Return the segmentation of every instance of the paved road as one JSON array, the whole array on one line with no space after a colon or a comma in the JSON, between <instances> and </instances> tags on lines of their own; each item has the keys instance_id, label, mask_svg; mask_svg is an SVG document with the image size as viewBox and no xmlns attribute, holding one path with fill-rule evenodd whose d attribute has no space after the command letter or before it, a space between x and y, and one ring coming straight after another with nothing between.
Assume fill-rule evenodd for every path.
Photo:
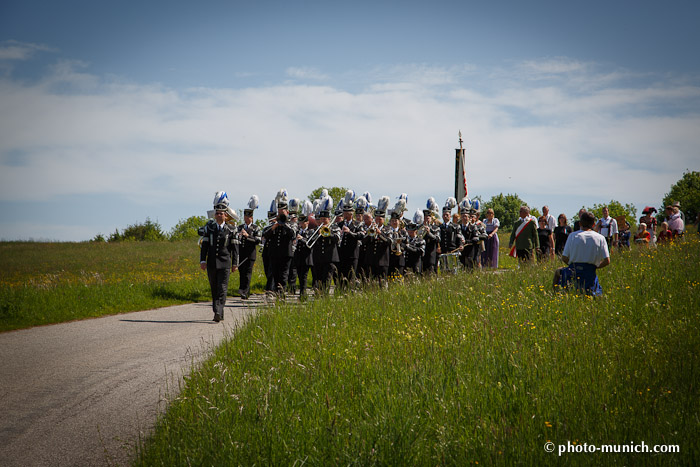
<instances>
[{"instance_id":1,"label":"paved road","mask_svg":"<svg viewBox=\"0 0 700 467\"><path fill-rule=\"evenodd\" d=\"M62 466L127 465L133 455L135 445L153 426L158 414L165 408L167 398L175 395L183 376L198 362L253 311L260 298L243 302L238 298L229 298L223 323L213 323L210 303L191 304L9 332L0 334L0 466Z\"/></svg>"}]
</instances>

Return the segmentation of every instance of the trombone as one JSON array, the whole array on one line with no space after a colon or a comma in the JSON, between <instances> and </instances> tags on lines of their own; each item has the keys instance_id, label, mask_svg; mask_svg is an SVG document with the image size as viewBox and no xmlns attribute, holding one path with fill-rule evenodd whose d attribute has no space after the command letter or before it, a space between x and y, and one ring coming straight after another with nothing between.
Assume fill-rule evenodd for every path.
<instances>
[{"instance_id":1,"label":"trombone","mask_svg":"<svg viewBox=\"0 0 700 467\"><path fill-rule=\"evenodd\" d=\"M311 249L320 237L329 237L331 234L331 230L329 226L322 224L315 230L306 242L308 248Z\"/></svg>"}]
</instances>

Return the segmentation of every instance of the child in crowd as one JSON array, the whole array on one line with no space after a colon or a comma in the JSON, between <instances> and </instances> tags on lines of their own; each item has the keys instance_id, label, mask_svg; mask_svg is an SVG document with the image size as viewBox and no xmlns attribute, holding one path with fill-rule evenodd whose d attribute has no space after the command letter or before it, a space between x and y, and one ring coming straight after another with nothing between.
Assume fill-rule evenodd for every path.
<instances>
[{"instance_id":1,"label":"child in crowd","mask_svg":"<svg viewBox=\"0 0 700 467\"><path fill-rule=\"evenodd\" d=\"M673 238L673 233L669 229L667 221L660 224L660 229L657 238L657 243L661 244L662 243L670 243Z\"/></svg>"},{"instance_id":2,"label":"child in crowd","mask_svg":"<svg viewBox=\"0 0 700 467\"><path fill-rule=\"evenodd\" d=\"M619 249L624 249L622 248L628 249L630 248L631 228L629 222L625 221L624 225L620 227L619 237L619 241L618 245Z\"/></svg>"},{"instance_id":3,"label":"child in crowd","mask_svg":"<svg viewBox=\"0 0 700 467\"><path fill-rule=\"evenodd\" d=\"M638 232L635 236L635 243L642 246L648 246L651 238L651 234L647 231L647 227L645 223L640 223L638 230Z\"/></svg>"}]
</instances>

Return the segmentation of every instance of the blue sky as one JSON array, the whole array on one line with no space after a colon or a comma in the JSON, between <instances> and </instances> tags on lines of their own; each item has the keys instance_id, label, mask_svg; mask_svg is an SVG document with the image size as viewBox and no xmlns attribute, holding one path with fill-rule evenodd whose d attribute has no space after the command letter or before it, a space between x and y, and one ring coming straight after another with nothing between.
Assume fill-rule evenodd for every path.
<instances>
[{"instance_id":1,"label":"blue sky","mask_svg":"<svg viewBox=\"0 0 700 467\"><path fill-rule=\"evenodd\" d=\"M361 2L65 2L5 0L0 6L0 239L84 240L151 218L168 230L179 220L209 210L215 190L228 190L233 206L241 208L253 193L267 206L280 186L302 200L317 186L346 186L374 196L408 194L411 213L433 195L441 205L453 189L453 158L459 129L466 143L469 193L487 199L499 193L515 193L533 206L572 215L581 207L614 199L638 206L657 205L686 169L700 170L700 53L700 5L696 2Z\"/></svg>"}]
</instances>

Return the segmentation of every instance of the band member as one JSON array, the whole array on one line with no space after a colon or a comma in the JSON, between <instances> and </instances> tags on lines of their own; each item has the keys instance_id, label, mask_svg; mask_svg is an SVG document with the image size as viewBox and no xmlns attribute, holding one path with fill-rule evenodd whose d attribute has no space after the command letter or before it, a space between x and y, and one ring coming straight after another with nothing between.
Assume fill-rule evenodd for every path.
<instances>
[{"instance_id":1,"label":"band member","mask_svg":"<svg viewBox=\"0 0 700 467\"><path fill-rule=\"evenodd\" d=\"M418 275L422 275L422 258L425 252L425 241L416 235L417 230L424 221L424 217L421 211L417 210L413 217L413 221L407 224L407 236L405 246L405 274L412 273Z\"/></svg>"},{"instance_id":2,"label":"band member","mask_svg":"<svg viewBox=\"0 0 700 467\"><path fill-rule=\"evenodd\" d=\"M370 273L372 278L378 280L380 284L386 284L386 279L388 274L390 251L392 242L389 233L389 228L384 224L386 212L389 201L389 197L385 196L379 200L375 214L374 221L367 230L365 240L367 243L367 262L370 268Z\"/></svg>"},{"instance_id":3,"label":"band member","mask_svg":"<svg viewBox=\"0 0 700 467\"><path fill-rule=\"evenodd\" d=\"M296 198L289 199L289 221L291 226L292 224L297 232L299 227L298 220L298 212L300 204L300 200ZM289 269L287 287L287 291L293 295L296 293L296 287L297 273L295 261L291 260ZM297 245L296 239L293 240L293 249L295 253Z\"/></svg>"},{"instance_id":4,"label":"band member","mask_svg":"<svg viewBox=\"0 0 700 467\"><path fill-rule=\"evenodd\" d=\"M262 247L262 254L263 264L266 281L265 292L273 292L273 282L272 269L270 259L271 255L270 254L271 248L268 248L266 238L263 236L261 241ZM267 213L268 226L270 226L274 223L277 216L277 204L275 200L273 200Z\"/></svg>"},{"instance_id":5,"label":"band member","mask_svg":"<svg viewBox=\"0 0 700 467\"><path fill-rule=\"evenodd\" d=\"M389 227L390 237L392 241L389 268L388 272L389 276L403 276L405 264L404 247L407 235L401 225L408 195L402 194L399 198L390 216Z\"/></svg>"},{"instance_id":6,"label":"band member","mask_svg":"<svg viewBox=\"0 0 700 467\"><path fill-rule=\"evenodd\" d=\"M245 210L244 208L244 223L237 227L237 231L239 242L239 263L238 267L239 273L239 293L242 299L247 299L250 294L250 287L254 264L257 256L257 245L260 244L262 239L260 227L253 222L253 214L259 203L257 195L252 195Z\"/></svg>"},{"instance_id":7,"label":"band member","mask_svg":"<svg viewBox=\"0 0 700 467\"><path fill-rule=\"evenodd\" d=\"M464 242L464 237L462 236L460 226L452 222L452 209L458 205L454 197L448 197L442 211L443 223L439 226L440 230L440 250L442 254L447 254L457 252Z\"/></svg>"},{"instance_id":8,"label":"band member","mask_svg":"<svg viewBox=\"0 0 700 467\"><path fill-rule=\"evenodd\" d=\"M277 215L272 225L266 227L263 231L262 235L266 240L266 248L269 248L270 260L270 266L272 278L272 290L283 295L288 281L289 266L293 257L293 243L296 238L296 234L295 225L289 222L288 200L286 190L280 189L276 197Z\"/></svg>"},{"instance_id":9,"label":"band member","mask_svg":"<svg viewBox=\"0 0 700 467\"><path fill-rule=\"evenodd\" d=\"M437 274L438 248L440 241L440 230L438 226L433 225L432 220L435 212L437 212L437 205L434 198L430 197L426 204L426 209L423 210L424 218L424 222L422 226L425 229L423 237L426 243L425 248L425 253L423 259L423 271Z\"/></svg>"},{"instance_id":10,"label":"band member","mask_svg":"<svg viewBox=\"0 0 700 467\"><path fill-rule=\"evenodd\" d=\"M199 232L202 237L202 242L200 252L200 268L207 271L212 297L212 307L214 314L213 321L218 322L224 319L224 308L226 301L230 273L237 269L238 261L238 247L236 237L235 228L226 223L226 213L230 211L228 197L226 192L221 191L216 193L214 200L214 219L209 221Z\"/></svg>"},{"instance_id":11,"label":"band member","mask_svg":"<svg viewBox=\"0 0 700 467\"><path fill-rule=\"evenodd\" d=\"M355 213L356 221L359 216L361 223L359 223L357 233L360 234L360 241L358 257L358 275L361 280L366 281L371 278L371 267L369 262L368 247L368 242L366 239L367 231L373 223L373 216L369 210L370 206L364 194L358 198L355 203Z\"/></svg>"},{"instance_id":12,"label":"band member","mask_svg":"<svg viewBox=\"0 0 700 467\"><path fill-rule=\"evenodd\" d=\"M341 232L337 225L331 223L331 211L333 207L333 199L329 196L321 201L318 216L321 222L321 226L316 239L313 244L312 250L314 274L314 289L326 291L329 288L339 260L338 247L340 240Z\"/></svg>"},{"instance_id":13,"label":"band member","mask_svg":"<svg viewBox=\"0 0 700 467\"><path fill-rule=\"evenodd\" d=\"M471 221L471 201L466 197L459 203L460 217L460 232L465 241L459 249L460 253L460 261L465 269L468 269L474 265L468 260L473 257L474 242L475 234L475 228Z\"/></svg>"},{"instance_id":14,"label":"band member","mask_svg":"<svg viewBox=\"0 0 700 467\"><path fill-rule=\"evenodd\" d=\"M306 290L309 270L313 267L313 258L311 250L308 245L309 239L315 230L309 228L309 214L313 211L313 206L309 201L305 201L302 207L302 211L299 217L299 229L297 234L296 245L294 256L294 262L296 267L297 275L299 282L299 296L302 297L306 295Z\"/></svg>"},{"instance_id":15,"label":"band member","mask_svg":"<svg viewBox=\"0 0 700 467\"><path fill-rule=\"evenodd\" d=\"M343 207L342 220L337 224L341 231L341 240L339 246L339 258L338 271L339 285L343 288L356 281L361 241L364 234L360 227L360 223L353 220L354 204L355 193L351 190L348 190L343 201Z\"/></svg>"},{"instance_id":16,"label":"band member","mask_svg":"<svg viewBox=\"0 0 700 467\"><path fill-rule=\"evenodd\" d=\"M477 243L475 243L472 249L472 254L470 261L472 268L481 269L481 263L480 258L485 249L485 242L488 237L485 225L480 221L479 216L480 203L478 199L472 201L472 208L470 212L471 223L474 227L474 231L475 239L472 240Z\"/></svg>"}]
</instances>

